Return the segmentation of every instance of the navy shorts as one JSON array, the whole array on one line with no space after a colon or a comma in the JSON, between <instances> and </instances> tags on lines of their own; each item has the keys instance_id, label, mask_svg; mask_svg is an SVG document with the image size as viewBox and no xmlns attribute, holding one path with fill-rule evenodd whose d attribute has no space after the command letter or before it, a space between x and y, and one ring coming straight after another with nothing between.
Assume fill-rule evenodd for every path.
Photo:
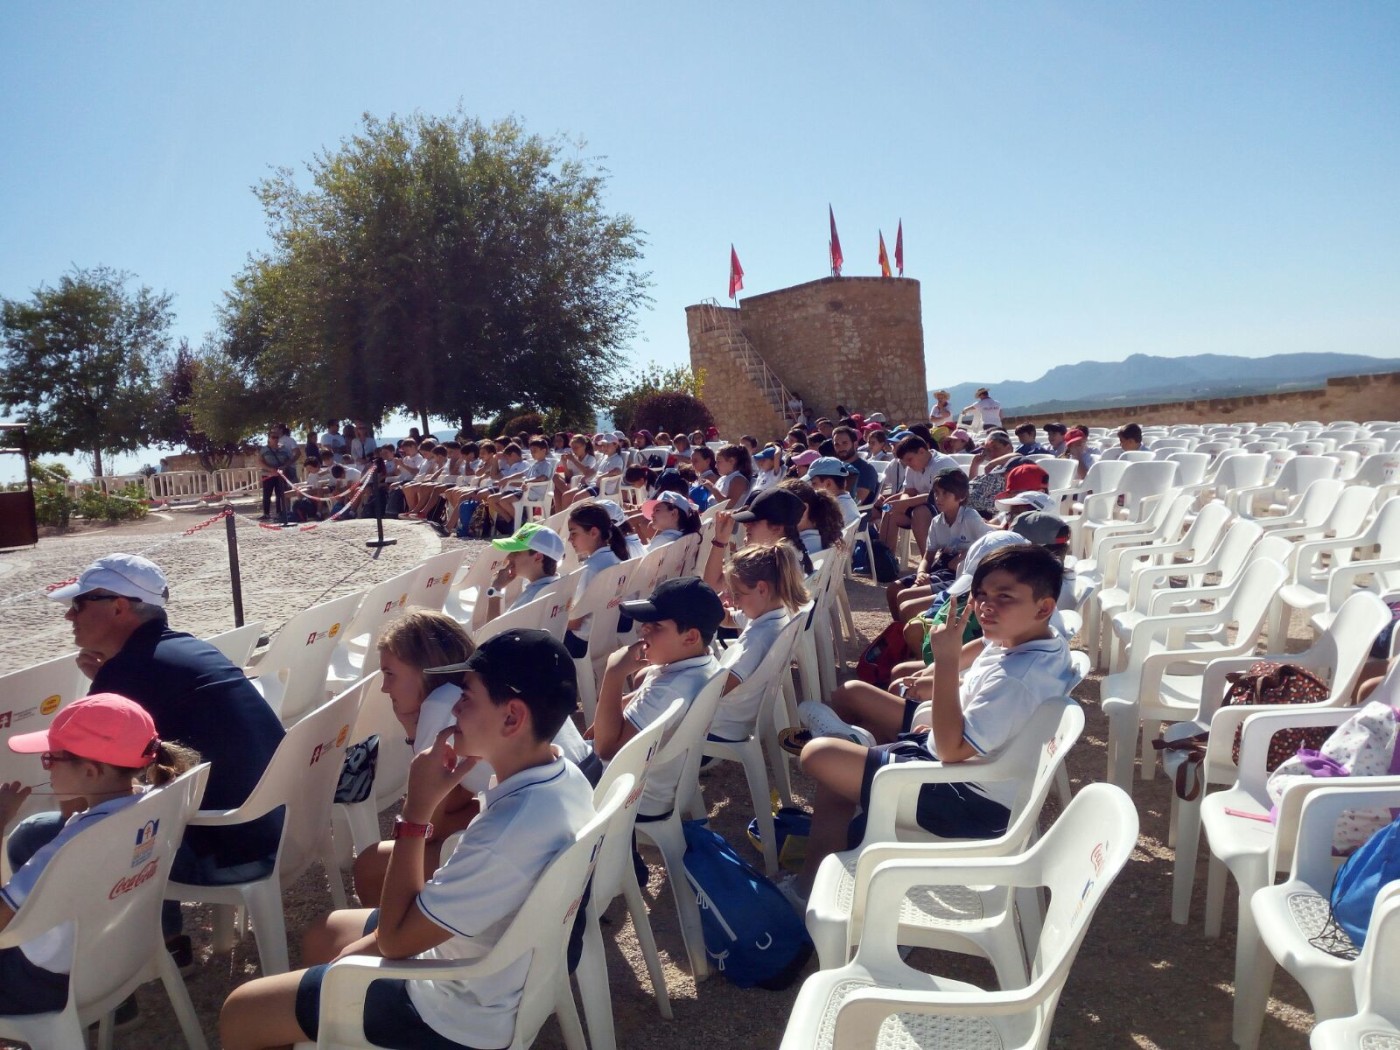
<instances>
[{"instance_id":1,"label":"navy shorts","mask_svg":"<svg viewBox=\"0 0 1400 1050\"><path fill-rule=\"evenodd\" d=\"M1005 833L1011 814L1006 807L979 793L966 783L940 783L922 785L916 807L916 820L920 827L942 838L992 838ZM932 760L925 746L928 733L905 733L895 743L870 748L867 753L861 788L861 809L868 810L871 785L876 772L884 765L899 762ZM864 822L863 816L852 829L852 836L857 844L863 836ZM907 709L906 718L913 714Z\"/></svg>"},{"instance_id":2,"label":"navy shorts","mask_svg":"<svg viewBox=\"0 0 1400 1050\"><path fill-rule=\"evenodd\" d=\"M69 975L51 972L31 962L19 946L0 949L0 1015L25 1015L60 1012L68 1002Z\"/></svg>"}]
</instances>

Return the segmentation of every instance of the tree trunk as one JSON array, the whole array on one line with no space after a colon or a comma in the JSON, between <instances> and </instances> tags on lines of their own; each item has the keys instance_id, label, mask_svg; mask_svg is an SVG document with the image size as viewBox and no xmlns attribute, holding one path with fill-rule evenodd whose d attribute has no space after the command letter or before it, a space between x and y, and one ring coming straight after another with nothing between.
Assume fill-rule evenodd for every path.
<instances>
[{"instance_id":1,"label":"tree trunk","mask_svg":"<svg viewBox=\"0 0 1400 1050\"><path fill-rule=\"evenodd\" d=\"M426 437L430 434L429 418L426 410L420 410L419 414L421 426L421 434Z\"/></svg>"},{"instance_id":2,"label":"tree trunk","mask_svg":"<svg viewBox=\"0 0 1400 1050\"><path fill-rule=\"evenodd\" d=\"M102 454L100 449L95 448L92 450L93 464L93 469L94 477L99 477L103 476L103 469Z\"/></svg>"}]
</instances>

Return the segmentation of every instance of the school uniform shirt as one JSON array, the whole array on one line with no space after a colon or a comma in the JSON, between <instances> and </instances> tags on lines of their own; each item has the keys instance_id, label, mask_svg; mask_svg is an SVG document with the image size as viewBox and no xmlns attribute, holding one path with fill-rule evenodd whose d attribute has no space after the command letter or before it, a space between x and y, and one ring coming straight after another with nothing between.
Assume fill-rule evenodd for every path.
<instances>
[{"instance_id":1,"label":"school uniform shirt","mask_svg":"<svg viewBox=\"0 0 1400 1050\"><path fill-rule=\"evenodd\" d=\"M954 521L950 524L942 513L936 513L929 530L926 552L930 557L942 548L958 554L964 551L977 539L989 532L994 531L993 527L968 505L963 504Z\"/></svg>"},{"instance_id":2,"label":"school uniform shirt","mask_svg":"<svg viewBox=\"0 0 1400 1050\"><path fill-rule=\"evenodd\" d=\"M461 694L460 686L445 684L437 687L425 698L420 708L414 739L409 744L415 753L427 747L443 730L456 723L454 708ZM552 742L566 759L577 764L591 752L591 746L583 740L572 720L567 718ZM485 760L476 763L461 779L461 785L473 794L488 790L494 771Z\"/></svg>"},{"instance_id":3,"label":"school uniform shirt","mask_svg":"<svg viewBox=\"0 0 1400 1050\"><path fill-rule=\"evenodd\" d=\"M586 592L592 578L600 572L622 562L607 545L601 547L581 563L582 572L575 590L575 598L581 598ZM576 638L587 641L591 631L591 614L584 617L580 626L572 631Z\"/></svg>"},{"instance_id":4,"label":"school uniform shirt","mask_svg":"<svg viewBox=\"0 0 1400 1050\"><path fill-rule=\"evenodd\" d=\"M809 555L814 555L824 550L819 529L801 529L799 534L805 549Z\"/></svg>"},{"instance_id":5,"label":"school uniform shirt","mask_svg":"<svg viewBox=\"0 0 1400 1050\"><path fill-rule=\"evenodd\" d=\"M549 457L541 460L530 460L525 466L523 474L525 480L530 481L544 479L549 479L552 475L554 468L553 464Z\"/></svg>"},{"instance_id":6,"label":"school uniform shirt","mask_svg":"<svg viewBox=\"0 0 1400 1050\"><path fill-rule=\"evenodd\" d=\"M522 460L512 464L508 464L502 463L500 470L500 480L504 481L511 478L515 478L525 474L528 468L525 462Z\"/></svg>"},{"instance_id":7,"label":"school uniform shirt","mask_svg":"<svg viewBox=\"0 0 1400 1050\"><path fill-rule=\"evenodd\" d=\"M1008 649L989 641L962 678L960 700L964 721L963 737L981 756L992 756L1001 750L1026 724L1033 711L1046 700L1068 694L1077 679L1070 661L1069 645L1058 633L1043 639L1036 639ZM1009 809L1020 787L1018 780L968 784L975 791ZM925 746L933 758L937 757L931 732Z\"/></svg>"},{"instance_id":8,"label":"school uniform shirt","mask_svg":"<svg viewBox=\"0 0 1400 1050\"><path fill-rule=\"evenodd\" d=\"M932 452L927 467L922 471L916 471L908 467L904 467L900 484L901 491L912 488L916 494L927 494L931 491L934 478L944 470L961 469L957 461L948 456L938 452Z\"/></svg>"},{"instance_id":9,"label":"school uniform shirt","mask_svg":"<svg viewBox=\"0 0 1400 1050\"><path fill-rule=\"evenodd\" d=\"M603 459L602 463L598 468L597 474L620 474L624 472L626 468L626 457L620 452L618 452L607 456Z\"/></svg>"},{"instance_id":10,"label":"school uniform shirt","mask_svg":"<svg viewBox=\"0 0 1400 1050\"><path fill-rule=\"evenodd\" d=\"M72 815L54 838L43 846L20 868L0 891L0 899L14 911L18 911L32 892L40 877L60 848L87 828L94 826L106 817L135 803L141 795L133 794L109 800ZM20 945L21 951L30 962L52 973L65 974L70 973L75 940L72 922L66 922Z\"/></svg>"},{"instance_id":11,"label":"school uniform shirt","mask_svg":"<svg viewBox=\"0 0 1400 1050\"><path fill-rule=\"evenodd\" d=\"M416 957L428 960L469 960L484 957L504 933L549 863L573 841L575 835L594 815L591 787L576 765L557 757L552 763L525 769L486 791L483 811L469 826L455 850L419 893L416 905L426 917L452 935L444 942ZM408 981L408 995L424 1021L444 1038L480 1046L508 1046L514 1034L515 1019L531 960L524 956L495 974L470 981Z\"/></svg>"},{"instance_id":12,"label":"school uniform shirt","mask_svg":"<svg viewBox=\"0 0 1400 1050\"><path fill-rule=\"evenodd\" d=\"M847 492L842 492L836 498L843 515L843 523L848 525L860 517L860 513L853 497Z\"/></svg>"},{"instance_id":13,"label":"school uniform shirt","mask_svg":"<svg viewBox=\"0 0 1400 1050\"><path fill-rule=\"evenodd\" d=\"M560 580L560 575L555 575L542 577L537 580L526 583L521 592L505 611L510 611L529 603L539 596L545 590Z\"/></svg>"},{"instance_id":14,"label":"school uniform shirt","mask_svg":"<svg viewBox=\"0 0 1400 1050\"><path fill-rule=\"evenodd\" d=\"M719 667L719 662L710 653L646 669L642 683L632 695L623 711L623 718L637 730L644 729L664 713L677 698L684 698L688 707ZM678 757L665 763L654 761L648 773L639 810L640 814L650 816L663 815L673 808L678 780L685 761Z\"/></svg>"},{"instance_id":15,"label":"school uniform shirt","mask_svg":"<svg viewBox=\"0 0 1400 1050\"><path fill-rule=\"evenodd\" d=\"M730 490L735 480L744 477L737 471L733 471L729 473L720 476L713 481L717 488L726 500L730 498Z\"/></svg>"},{"instance_id":16,"label":"school uniform shirt","mask_svg":"<svg viewBox=\"0 0 1400 1050\"><path fill-rule=\"evenodd\" d=\"M721 667L743 683L751 678L789 620L786 609L779 607L747 622L738 638L724 652ZM721 697L708 734L723 740L743 741L753 732L762 699L762 692L737 688ZM731 697L738 697L737 704Z\"/></svg>"},{"instance_id":17,"label":"school uniform shirt","mask_svg":"<svg viewBox=\"0 0 1400 1050\"><path fill-rule=\"evenodd\" d=\"M640 558L644 556L646 552L646 547L638 536L632 532L624 536L629 556L629 560Z\"/></svg>"},{"instance_id":18,"label":"school uniform shirt","mask_svg":"<svg viewBox=\"0 0 1400 1050\"><path fill-rule=\"evenodd\" d=\"M664 529L656 533L646 547L648 553L658 549L681 538L684 534L678 529Z\"/></svg>"},{"instance_id":19,"label":"school uniform shirt","mask_svg":"<svg viewBox=\"0 0 1400 1050\"><path fill-rule=\"evenodd\" d=\"M566 477L571 480L576 477L582 477L582 472L571 462L566 462L565 467ZM585 454L580 461L587 469L591 470L596 466L597 458L594 454Z\"/></svg>"}]
</instances>

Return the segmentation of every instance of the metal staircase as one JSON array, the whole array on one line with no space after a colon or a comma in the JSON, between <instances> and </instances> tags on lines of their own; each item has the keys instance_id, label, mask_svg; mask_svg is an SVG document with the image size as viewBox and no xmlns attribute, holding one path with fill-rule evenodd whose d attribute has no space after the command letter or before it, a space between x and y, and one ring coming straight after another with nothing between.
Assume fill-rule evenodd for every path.
<instances>
[{"instance_id":1,"label":"metal staircase","mask_svg":"<svg viewBox=\"0 0 1400 1050\"><path fill-rule=\"evenodd\" d=\"M792 394L771 370L735 320L733 309L722 306L716 298L701 301L702 332L719 334L718 342L725 348L751 382L763 395L785 427L787 419L787 406Z\"/></svg>"}]
</instances>

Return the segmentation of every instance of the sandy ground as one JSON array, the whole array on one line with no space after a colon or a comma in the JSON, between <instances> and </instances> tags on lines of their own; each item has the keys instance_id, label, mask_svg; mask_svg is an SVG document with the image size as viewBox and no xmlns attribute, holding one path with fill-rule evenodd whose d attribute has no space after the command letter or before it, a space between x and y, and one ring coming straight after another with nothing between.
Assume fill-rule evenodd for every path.
<instances>
[{"instance_id":1,"label":"sandy ground","mask_svg":"<svg viewBox=\"0 0 1400 1050\"><path fill-rule=\"evenodd\" d=\"M1169 919L1173 853L1165 844L1171 794L1161 776L1134 788L1142 823L1138 848L1095 918L1059 1005L1050 1045L1060 1048L1230 1048L1235 905L1230 894L1221 938L1210 942L1201 934L1206 864L1199 865L1191 925L1175 926ZM0 674L71 650L71 638L58 604L33 595L108 551L147 552L168 571L172 583L171 622L204 635L233 627L223 521L185 538L171 538L208 517L211 511L180 511L142 522L41 541L38 547L0 554L0 604L8 628L0 639ZM741 991L715 976L698 988L683 968L683 950L663 869L653 862L647 891L675 1014L674 1022L660 1021L625 909L616 903L610 912L609 960L618 1044L621 1048L777 1047L796 992ZM242 514L237 525L247 619L261 619L270 631L313 602L367 587L458 541L440 539L424 526L390 522L385 531L400 542L375 555L363 546L373 526L351 523L286 535L260 529ZM187 983L211 1045L217 1045L217 1013L229 989L257 974L256 950L251 937L226 956L210 953L208 910L189 907L186 920L202 964ZM1261 1047L1304 1050L1312 1021L1306 997L1290 977L1277 976ZM740 769L728 763L702 782L716 828L746 851L743 828L753 810ZM1074 787L1104 778L1106 722L1098 707L1099 681L1095 675L1076 690L1088 716L1085 734L1068 759ZM159 983L140 990L141 1019L115 1040L121 1050L182 1045L179 1031ZM313 868L285 897L293 966L299 958L299 936L310 920L331 907L325 873ZM860 640L847 646L848 660L888 622L881 591L863 581L848 582ZM911 964L986 985L993 979L985 962L945 953L917 952ZM563 1045L552 1020L536 1044L547 1049ZM796 773L799 794L812 786ZM1057 808L1052 801L1043 821L1051 821Z\"/></svg>"}]
</instances>

